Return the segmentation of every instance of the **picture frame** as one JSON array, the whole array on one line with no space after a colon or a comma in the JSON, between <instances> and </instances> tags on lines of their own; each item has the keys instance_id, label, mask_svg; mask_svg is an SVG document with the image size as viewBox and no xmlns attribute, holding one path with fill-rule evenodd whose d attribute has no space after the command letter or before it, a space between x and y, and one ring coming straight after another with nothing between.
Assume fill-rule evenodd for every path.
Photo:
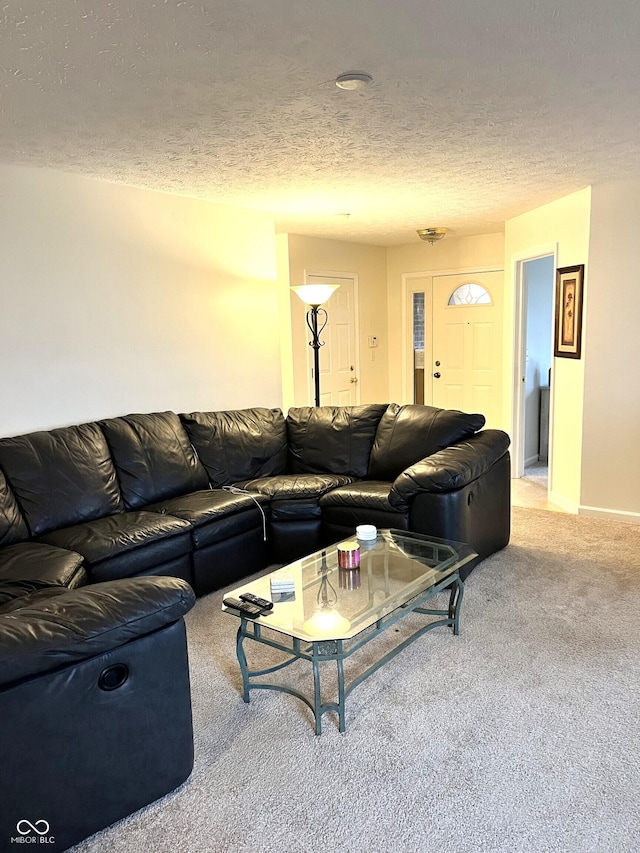
<instances>
[{"instance_id":1,"label":"picture frame","mask_svg":"<svg viewBox=\"0 0 640 853\"><path fill-rule=\"evenodd\" d=\"M584 264L556 269L555 331L554 344L554 357L581 359L581 349L583 299Z\"/></svg>"}]
</instances>

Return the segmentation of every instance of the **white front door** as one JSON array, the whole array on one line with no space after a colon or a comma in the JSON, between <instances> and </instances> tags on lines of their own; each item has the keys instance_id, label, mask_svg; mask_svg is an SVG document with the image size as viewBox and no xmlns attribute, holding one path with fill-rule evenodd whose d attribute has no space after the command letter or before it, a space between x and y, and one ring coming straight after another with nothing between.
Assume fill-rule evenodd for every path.
<instances>
[{"instance_id":1,"label":"white front door","mask_svg":"<svg viewBox=\"0 0 640 853\"><path fill-rule=\"evenodd\" d=\"M358 402L358 378L356 358L357 354L355 324L355 283L353 277L329 276L318 274L307 274L306 283L310 284L323 283L340 285L326 304L322 306L327 312L328 318L326 326L319 335L320 341L324 342L319 351L320 365L320 405L353 405ZM313 348L308 347L309 390L311 402L314 396L313 361ZM312 339L309 331L307 339Z\"/></svg>"},{"instance_id":2,"label":"white front door","mask_svg":"<svg viewBox=\"0 0 640 853\"><path fill-rule=\"evenodd\" d=\"M476 274L433 276L433 342L430 369L426 374L426 382L431 381L433 406L484 414L488 427L499 427L501 423L501 393L503 278L502 271Z\"/></svg>"}]
</instances>

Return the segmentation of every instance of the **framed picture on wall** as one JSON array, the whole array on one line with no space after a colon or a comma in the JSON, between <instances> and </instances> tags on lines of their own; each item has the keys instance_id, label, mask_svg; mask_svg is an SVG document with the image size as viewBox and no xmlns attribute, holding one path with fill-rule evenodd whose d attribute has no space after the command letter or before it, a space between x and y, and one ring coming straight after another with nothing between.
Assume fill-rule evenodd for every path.
<instances>
[{"instance_id":1,"label":"framed picture on wall","mask_svg":"<svg viewBox=\"0 0 640 853\"><path fill-rule=\"evenodd\" d=\"M580 359L581 350L583 292L584 264L557 269L556 276L555 338L554 357L560 357Z\"/></svg>"}]
</instances>

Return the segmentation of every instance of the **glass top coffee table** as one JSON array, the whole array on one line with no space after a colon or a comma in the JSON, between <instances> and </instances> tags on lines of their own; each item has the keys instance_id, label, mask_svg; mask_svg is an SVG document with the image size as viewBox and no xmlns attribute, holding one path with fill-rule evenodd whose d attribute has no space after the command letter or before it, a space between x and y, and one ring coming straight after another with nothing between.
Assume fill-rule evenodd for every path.
<instances>
[{"instance_id":1,"label":"glass top coffee table","mask_svg":"<svg viewBox=\"0 0 640 853\"><path fill-rule=\"evenodd\" d=\"M354 554L356 539L343 540L230 591L225 598L249 592L275 603L272 610L256 618L248 618L239 611L222 606L223 611L240 618L236 647L243 683L243 700L248 703L250 689L269 689L288 693L302 700L314 713L316 735L321 734L322 715L328 711L337 712L340 732L345 732L345 700L353 689L423 634L439 626L450 626L458 635L463 586L459 569L477 556L470 546L398 530L378 530L376 540L358 541L359 551ZM346 685L342 662L410 613L417 613L431 617L408 637L385 653ZM298 660L311 662L313 674L313 696L307 696L293 686L269 681L265 678ZM250 670L244 646L247 639L278 650L286 656L284 661L268 668ZM323 701L321 694L321 665L331 662L337 666L337 696L334 701ZM435 595L445 589L448 593L447 609L431 609L424 606ZM292 593L272 594L279 581L291 584ZM338 566L356 562L359 557L359 566L350 568Z\"/></svg>"}]
</instances>

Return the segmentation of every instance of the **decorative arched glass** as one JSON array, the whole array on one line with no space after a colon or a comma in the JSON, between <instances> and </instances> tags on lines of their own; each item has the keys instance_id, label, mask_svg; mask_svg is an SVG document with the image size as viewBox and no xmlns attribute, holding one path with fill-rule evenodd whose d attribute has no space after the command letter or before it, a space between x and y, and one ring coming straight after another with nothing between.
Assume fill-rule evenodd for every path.
<instances>
[{"instance_id":1,"label":"decorative arched glass","mask_svg":"<svg viewBox=\"0 0 640 853\"><path fill-rule=\"evenodd\" d=\"M448 306L490 305L492 304L491 294L482 285L475 283L467 283L461 285L454 290L450 296L448 302Z\"/></svg>"}]
</instances>

